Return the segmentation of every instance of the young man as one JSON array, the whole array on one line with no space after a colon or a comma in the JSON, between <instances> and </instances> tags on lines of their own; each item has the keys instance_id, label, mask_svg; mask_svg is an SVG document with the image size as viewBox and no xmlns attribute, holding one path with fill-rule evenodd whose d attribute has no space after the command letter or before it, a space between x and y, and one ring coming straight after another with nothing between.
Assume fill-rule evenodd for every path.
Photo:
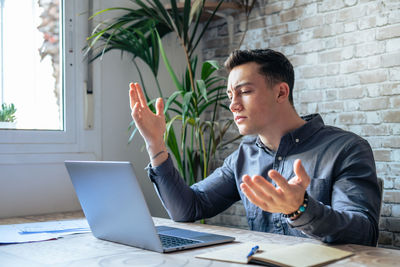
<instances>
[{"instance_id":1,"label":"young man","mask_svg":"<svg viewBox=\"0 0 400 267\"><path fill-rule=\"evenodd\" d=\"M248 223L251 230L314 238L330 243L352 243L375 246L378 238L378 226L381 198L376 175L374 160L371 148L365 140L354 134L334 127L324 125L322 118L317 114L299 117L293 106L292 92L294 83L294 73L292 65L284 55L272 50L234 51L224 64L229 73L227 93L231 101L230 108L239 131L243 135L252 135L244 138L238 149L225 159L224 164L204 180L190 187L186 185L174 167L163 139L165 124L162 99L156 101L156 115L147 106L142 90L137 83L130 85L130 98L133 118L146 143L151 162L148 170L150 179L154 183L171 218L177 221L191 221L214 216L226 209L236 201L242 200L246 211Z\"/></svg>"}]
</instances>

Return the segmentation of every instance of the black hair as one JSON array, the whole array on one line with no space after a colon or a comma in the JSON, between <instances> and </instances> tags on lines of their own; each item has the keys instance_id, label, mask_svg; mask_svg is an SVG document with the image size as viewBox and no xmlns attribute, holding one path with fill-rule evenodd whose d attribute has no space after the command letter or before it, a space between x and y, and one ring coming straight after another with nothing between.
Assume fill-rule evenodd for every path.
<instances>
[{"instance_id":1,"label":"black hair","mask_svg":"<svg viewBox=\"0 0 400 267\"><path fill-rule=\"evenodd\" d=\"M229 73L233 68L246 63L254 62L260 65L260 74L264 76L270 84L272 86L279 82L284 82L288 84L290 90L288 98L289 98L289 102L293 105L293 95L292 95L295 77L293 67L289 60L281 53L270 49L256 49L254 50L236 50L231 53L228 58L225 62L224 65L226 69Z\"/></svg>"}]
</instances>

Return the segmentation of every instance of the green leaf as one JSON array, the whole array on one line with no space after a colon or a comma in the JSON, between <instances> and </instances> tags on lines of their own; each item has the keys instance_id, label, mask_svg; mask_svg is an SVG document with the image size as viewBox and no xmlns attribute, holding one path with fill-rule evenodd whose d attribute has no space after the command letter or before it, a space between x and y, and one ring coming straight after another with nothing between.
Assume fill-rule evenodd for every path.
<instances>
[{"instance_id":1,"label":"green leaf","mask_svg":"<svg viewBox=\"0 0 400 267\"><path fill-rule=\"evenodd\" d=\"M213 60L209 60L209 61L204 62L202 67L201 76L202 79L205 80L215 71L220 69L220 67L217 61Z\"/></svg>"},{"instance_id":2,"label":"green leaf","mask_svg":"<svg viewBox=\"0 0 400 267\"><path fill-rule=\"evenodd\" d=\"M175 91L168 99L164 108L164 113L165 113L169 110L170 106L181 93L180 91Z\"/></svg>"},{"instance_id":3,"label":"green leaf","mask_svg":"<svg viewBox=\"0 0 400 267\"><path fill-rule=\"evenodd\" d=\"M162 44L162 41L158 33L159 32L156 32L161 55L164 61L166 68L170 75L175 85L178 89L178 90L183 91L183 87L178 80L176 75L166 55L164 48Z\"/></svg>"},{"instance_id":4,"label":"green leaf","mask_svg":"<svg viewBox=\"0 0 400 267\"><path fill-rule=\"evenodd\" d=\"M189 109L190 104L193 93L191 90L190 92L186 92L183 98L183 104L182 102L183 111L184 116L183 114L184 117L185 115Z\"/></svg>"},{"instance_id":5,"label":"green leaf","mask_svg":"<svg viewBox=\"0 0 400 267\"><path fill-rule=\"evenodd\" d=\"M197 83L197 87L203 97L206 101L208 101L207 94L207 90L204 80L197 80L196 83Z\"/></svg>"}]
</instances>

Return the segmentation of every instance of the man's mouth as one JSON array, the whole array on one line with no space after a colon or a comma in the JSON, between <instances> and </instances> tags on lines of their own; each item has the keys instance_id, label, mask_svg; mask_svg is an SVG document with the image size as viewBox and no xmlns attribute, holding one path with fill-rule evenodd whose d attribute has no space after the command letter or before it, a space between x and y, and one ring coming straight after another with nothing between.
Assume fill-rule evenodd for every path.
<instances>
[{"instance_id":1,"label":"man's mouth","mask_svg":"<svg viewBox=\"0 0 400 267\"><path fill-rule=\"evenodd\" d=\"M240 123L244 121L246 118L245 116L235 116L234 119L236 123Z\"/></svg>"}]
</instances>

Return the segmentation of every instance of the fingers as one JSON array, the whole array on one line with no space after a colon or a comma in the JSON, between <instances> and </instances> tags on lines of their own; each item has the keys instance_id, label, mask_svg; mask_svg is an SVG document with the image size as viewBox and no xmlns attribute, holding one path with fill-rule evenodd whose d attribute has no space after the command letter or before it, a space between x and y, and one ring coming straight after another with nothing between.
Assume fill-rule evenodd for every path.
<instances>
[{"instance_id":1,"label":"fingers","mask_svg":"<svg viewBox=\"0 0 400 267\"><path fill-rule=\"evenodd\" d=\"M274 202L273 201L273 199L268 195L257 185L253 182L254 176L252 180L249 175L244 175L242 179L242 183L240 187L242 191L249 200L251 202L255 205L263 209L263 210L267 210L268 208L268 203Z\"/></svg>"},{"instance_id":2,"label":"fingers","mask_svg":"<svg viewBox=\"0 0 400 267\"><path fill-rule=\"evenodd\" d=\"M290 190L289 188L289 184L287 180L278 172L275 170L270 170L268 173L268 175L271 179L275 181L278 186L285 192Z\"/></svg>"},{"instance_id":3,"label":"fingers","mask_svg":"<svg viewBox=\"0 0 400 267\"><path fill-rule=\"evenodd\" d=\"M134 106L137 103L139 103L140 107L145 107L147 106L147 102L142 89L141 90L141 86L137 83L131 83L129 84L130 88L129 92L130 96L130 106L132 110Z\"/></svg>"},{"instance_id":4,"label":"fingers","mask_svg":"<svg viewBox=\"0 0 400 267\"><path fill-rule=\"evenodd\" d=\"M164 104L162 98L158 98L156 102L156 115L158 115L159 116L164 114Z\"/></svg>"},{"instance_id":5,"label":"fingers","mask_svg":"<svg viewBox=\"0 0 400 267\"><path fill-rule=\"evenodd\" d=\"M297 184L298 184L304 188L304 190L307 188L310 183L310 179L305 169L302 164L300 159L297 159L294 163L294 171L297 177Z\"/></svg>"},{"instance_id":6,"label":"fingers","mask_svg":"<svg viewBox=\"0 0 400 267\"><path fill-rule=\"evenodd\" d=\"M134 83L130 83L129 85L130 89L129 91L130 101L130 106L132 110L133 110L133 109L135 105L138 101L138 97L136 91L136 89Z\"/></svg>"},{"instance_id":7,"label":"fingers","mask_svg":"<svg viewBox=\"0 0 400 267\"><path fill-rule=\"evenodd\" d=\"M140 84L139 83L135 83L136 90L138 98L139 101L142 108L147 107L147 102L142 89L141 88Z\"/></svg>"},{"instance_id":8,"label":"fingers","mask_svg":"<svg viewBox=\"0 0 400 267\"><path fill-rule=\"evenodd\" d=\"M255 193L259 195L266 194L275 194L276 190L274 186L262 177L263 176L256 175L251 178L247 174L246 179L244 176L243 182L244 182L250 186Z\"/></svg>"}]
</instances>

